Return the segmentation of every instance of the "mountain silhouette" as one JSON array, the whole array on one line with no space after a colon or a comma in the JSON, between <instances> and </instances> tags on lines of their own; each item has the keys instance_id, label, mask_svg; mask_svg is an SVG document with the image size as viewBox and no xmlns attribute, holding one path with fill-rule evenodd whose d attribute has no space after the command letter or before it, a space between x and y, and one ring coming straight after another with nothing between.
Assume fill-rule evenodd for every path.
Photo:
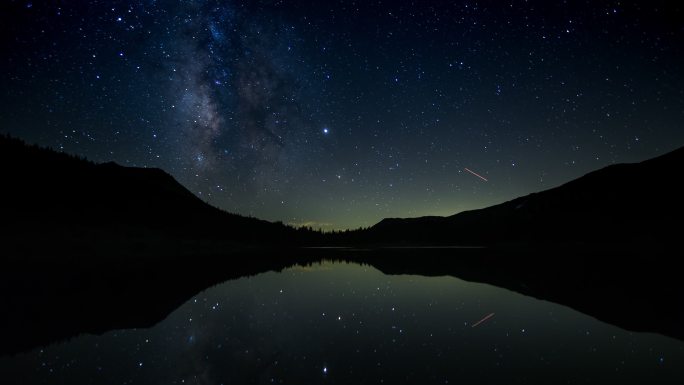
<instances>
[{"instance_id":1,"label":"mountain silhouette","mask_svg":"<svg viewBox=\"0 0 684 385\"><path fill-rule=\"evenodd\" d=\"M544 243L583 243L612 245L651 244L666 242L670 244L680 244L678 231L684 212L684 186L678 177L684 167L684 147L661 156L640 163L612 165L590 173L558 187L520 197L504 203L482 209L467 211L448 217L424 217L404 219L390 218L383 220L369 229L361 238L384 243L462 244L492 245Z\"/></svg>"},{"instance_id":2,"label":"mountain silhouette","mask_svg":"<svg viewBox=\"0 0 684 385\"><path fill-rule=\"evenodd\" d=\"M449 245L522 246L540 244L587 244L630 249L634 244L682 248L677 232L678 224L684 213L684 186L676 177L684 165L684 148L640 163L611 165L555 188L521 197L487 208L462 212L448 217L388 218L367 229L323 234L305 228L295 229L285 225L229 213L216 208L201 200L160 169L125 167L112 163L96 164L80 158L35 146L29 146L17 139L0 135L0 168L4 186L0 191L0 209L3 213L0 229L4 249L13 254L124 254L215 253L249 246L356 245Z\"/></svg>"},{"instance_id":3,"label":"mountain silhouette","mask_svg":"<svg viewBox=\"0 0 684 385\"><path fill-rule=\"evenodd\" d=\"M4 213L0 225L3 241L3 249L13 254L96 254L177 253L185 250L195 253L206 247L216 250L255 245L295 244L307 234L312 237L313 232L225 212L205 203L160 169L125 167L112 163L96 164L83 159L35 146L29 146L17 139L0 136L0 173L3 179L3 186L0 190L0 212Z\"/></svg>"}]
</instances>

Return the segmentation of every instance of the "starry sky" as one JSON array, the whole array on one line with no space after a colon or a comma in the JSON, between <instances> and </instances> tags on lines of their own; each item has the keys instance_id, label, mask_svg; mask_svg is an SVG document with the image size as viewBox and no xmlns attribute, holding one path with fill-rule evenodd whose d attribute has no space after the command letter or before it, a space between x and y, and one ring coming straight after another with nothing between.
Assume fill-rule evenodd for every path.
<instances>
[{"instance_id":1,"label":"starry sky","mask_svg":"<svg viewBox=\"0 0 684 385\"><path fill-rule=\"evenodd\" d=\"M227 211L321 229L340 229L371 225L386 217L446 215L499 203L521 195L553 187L611 163L641 161L684 145L684 16L679 2L654 0L646 1L233 1L229 0L159 1L8 1L0 5L1 54L0 105L0 132L101 162L112 161L128 166L163 168L202 199Z\"/></svg>"}]
</instances>

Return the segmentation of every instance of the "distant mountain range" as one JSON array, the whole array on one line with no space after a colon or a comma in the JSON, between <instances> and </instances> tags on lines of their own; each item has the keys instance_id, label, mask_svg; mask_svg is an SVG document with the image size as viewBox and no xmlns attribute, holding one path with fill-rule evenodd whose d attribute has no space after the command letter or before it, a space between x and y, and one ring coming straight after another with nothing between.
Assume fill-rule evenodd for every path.
<instances>
[{"instance_id":1,"label":"distant mountain range","mask_svg":"<svg viewBox=\"0 0 684 385\"><path fill-rule=\"evenodd\" d=\"M684 186L679 177L684 166L684 148L641 163L611 165L555 188L482 209L463 212L449 217L427 217L404 219L385 219L370 228L324 235L309 229L300 229L225 212L203 202L161 169L123 167L113 163L97 164L56 151L27 145L18 139L0 136L0 174L3 182L0 191L0 237L3 249L18 255L51 253L58 251L80 254L114 254L216 253L243 247L324 245L482 245L493 246L545 244L640 245L681 245L680 234L684 209Z\"/></svg>"},{"instance_id":2,"label":"distant mountain range","mask_svg":"<svg viewBox=\"0 0 684 385\"><path fill-rule=\"evenodd\" d=\"M537 193L530 194L501 204L482 209L462 212L448 217L425 217L405 219L386 218L368 230L364 237L381 243L458 244L493 245L535 243L581 243L614 245L674 243L680 245L684 214L684 184L681 178L684 167L684 147L659 157L634 164L617 164L592 172L561 186Z\"/></svg>"}]
</instances>

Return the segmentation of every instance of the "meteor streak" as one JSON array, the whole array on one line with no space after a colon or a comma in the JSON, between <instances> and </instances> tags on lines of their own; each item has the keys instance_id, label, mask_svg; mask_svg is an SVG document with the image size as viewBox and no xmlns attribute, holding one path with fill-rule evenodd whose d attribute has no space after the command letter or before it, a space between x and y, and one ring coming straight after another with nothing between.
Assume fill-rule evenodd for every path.
<instances>
[{"instance_id":1,"label":"meteor streak","mask_svg":"<svg viewBox=\"0 0 684 385\"><path fill-rule=\"evenodd\" d=\"M495 313L490 313L482 319L471 326L472 328L476 327L482 323L486 321L495 315Z\"/></svg>"},{"instance_id":2,"label":"meteor streak","mask_svg":"<svg viewBox=\"0 0 684 385\"><path fill-rule=\"evenodd\" d=\"M466 171L485 181L485 182L489 181L487 179L471 170L467 168L465 168Z\"/></svg>"}]
</instances>

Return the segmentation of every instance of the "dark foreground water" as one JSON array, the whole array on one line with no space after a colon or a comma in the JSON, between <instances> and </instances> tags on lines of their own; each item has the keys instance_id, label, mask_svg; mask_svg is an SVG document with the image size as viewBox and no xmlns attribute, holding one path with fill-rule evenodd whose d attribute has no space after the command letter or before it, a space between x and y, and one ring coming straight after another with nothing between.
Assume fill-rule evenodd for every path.
<instances>
[{"instance_id":1,"label":"dark foreground water","mask_svg":"<svg viewBox=\"0 0 684 385\"><path fill-rule=\"evenodd\" d=\"M452 277L388 276L368 266L329 262L225 282L201 293L172 313L167 319L150 329L112 331L101 336L87 335L25 354L0 358L0 384L242 384L246 383L321 384L442 384L485 383L518 384L684 384L684 342L654 334L627 332L565 307L483 284L466 282Z\"/></svg>"}]
</instances>

